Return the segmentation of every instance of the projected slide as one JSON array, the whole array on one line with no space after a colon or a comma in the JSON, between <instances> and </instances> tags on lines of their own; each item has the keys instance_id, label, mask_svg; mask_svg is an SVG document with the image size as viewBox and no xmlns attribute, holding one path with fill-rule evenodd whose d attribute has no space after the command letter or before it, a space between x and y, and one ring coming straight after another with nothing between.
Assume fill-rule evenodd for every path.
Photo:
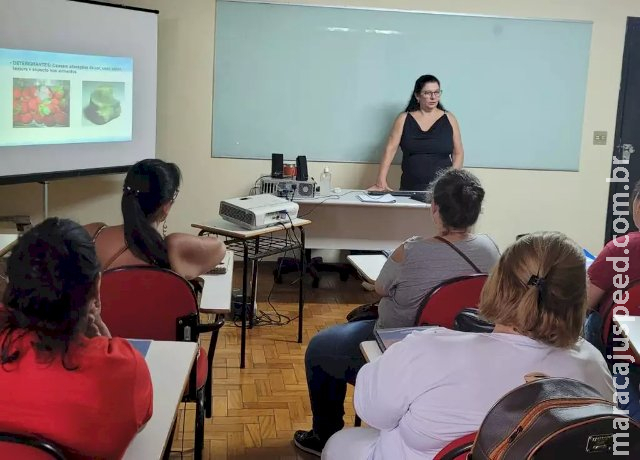
<instances>
[{"instance_id":1,"label":"projected slide","mask_svg":"<svg viewBox=\"0 0 640 460\"><path fill-rule=\"evenodd\" d=\"M128 141L132 140L133 59L125 57L95 56L0 48L0 147L5 146Z\"/></svg>"}]
</instances>

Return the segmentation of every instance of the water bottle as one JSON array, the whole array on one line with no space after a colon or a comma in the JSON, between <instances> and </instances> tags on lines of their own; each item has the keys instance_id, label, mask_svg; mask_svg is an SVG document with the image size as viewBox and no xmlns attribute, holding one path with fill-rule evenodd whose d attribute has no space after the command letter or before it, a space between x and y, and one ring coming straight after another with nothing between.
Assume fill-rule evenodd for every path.
<instances>
[{"instance_id":1,"label":"water bottle","mask_svg":"<svg viewBox=\"0 0 640 460\"><path fill-rule=\"evenodd\" d=\"M332 189L331 182L331 174L328 167L325 167L323 172L320 177L319 184L320 189L319 194L322 195L329 195Z\"/></svg>"}]
</instances>

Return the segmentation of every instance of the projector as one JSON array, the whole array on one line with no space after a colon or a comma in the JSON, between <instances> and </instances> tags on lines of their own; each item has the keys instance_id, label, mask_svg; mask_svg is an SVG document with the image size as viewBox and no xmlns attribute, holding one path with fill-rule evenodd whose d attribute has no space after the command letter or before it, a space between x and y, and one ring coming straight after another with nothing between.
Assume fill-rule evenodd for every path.
<instances>
[{"instance_id":1,"label":"projector","mask_svg":"<svg viewBox=\"0 0 640 460\"><path fill-rule=\"evenodd\" d=\"M298 213L299 208L298 204L270 194L259 194L249 196L229 199L221 201L219 211L219 215L225 220L233 223L250 230L257 229L288 222L296 218Z\"/></svg>"}]
</instances>

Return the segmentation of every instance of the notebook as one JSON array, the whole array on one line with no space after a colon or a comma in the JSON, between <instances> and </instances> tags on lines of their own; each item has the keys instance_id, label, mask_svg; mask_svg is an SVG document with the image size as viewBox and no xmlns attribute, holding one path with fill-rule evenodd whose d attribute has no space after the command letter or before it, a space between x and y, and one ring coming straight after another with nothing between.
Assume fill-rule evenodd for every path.
<instances>
[{"instance_id":1,"label":"notebook","mask_svg":"<svg viewBox=\"0 0 640 460\"><path fill-rule=\"evenodd\" d=\"M400 341L413 332L424 330L435 327L436 326L419 326L417 327L394 328L378 329L374 331L375 338L380 348L380 350L384 352L388 347L395 343Z\"/></svg>"},{"instance_id":2,"label":"notebook","mask_svg":"<svg viewBox=\"0 0 640 460\"><path fill-rule=\"evenodd\" d=\"M215 275L218 274L224 274L227 272L227 268L229 264L229 259L233 256L231 252L226 252L225 256L221 262L215 267L206 273L207 274Z\"/></svg>"},{"instance_id":3,"label":"notebook","mask_svg":"<svg viewBox=\"0 0 640 460\"><path fill-rule=\"evenodd\" d=\"M146 357L146 355L150 346L151 342L151 340L150 340L128 339L129 343L144 357Z\"/></svg>"},{"instance_id":4,"label":"notebook","mask_svg":"<svg viewBox=\"0 0 640 460\"><path fill-rule=\"evenodd\" d=\"M583 249L584 257L585 255L586 268L588 269L593 262L595 261L596 257L587 250L585 249Z\"/></svg>"}]
</instances>

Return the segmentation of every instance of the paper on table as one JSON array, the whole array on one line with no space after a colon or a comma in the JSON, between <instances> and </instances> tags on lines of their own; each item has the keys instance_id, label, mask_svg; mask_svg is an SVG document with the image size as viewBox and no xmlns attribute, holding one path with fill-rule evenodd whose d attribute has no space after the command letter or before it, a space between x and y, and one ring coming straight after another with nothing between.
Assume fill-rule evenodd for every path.
<instances>
[{"instance_id":1,"label":"paper on table","mask_svg":"<svg viewBox=\"0 0 640 460\"><path fill-rule=\"evenodd\" d=\"M396 200L391 194L377 195L359 194L358 197L361 201L366 202L389 203L395 203Z\"/></svg>"}]
</instances>

